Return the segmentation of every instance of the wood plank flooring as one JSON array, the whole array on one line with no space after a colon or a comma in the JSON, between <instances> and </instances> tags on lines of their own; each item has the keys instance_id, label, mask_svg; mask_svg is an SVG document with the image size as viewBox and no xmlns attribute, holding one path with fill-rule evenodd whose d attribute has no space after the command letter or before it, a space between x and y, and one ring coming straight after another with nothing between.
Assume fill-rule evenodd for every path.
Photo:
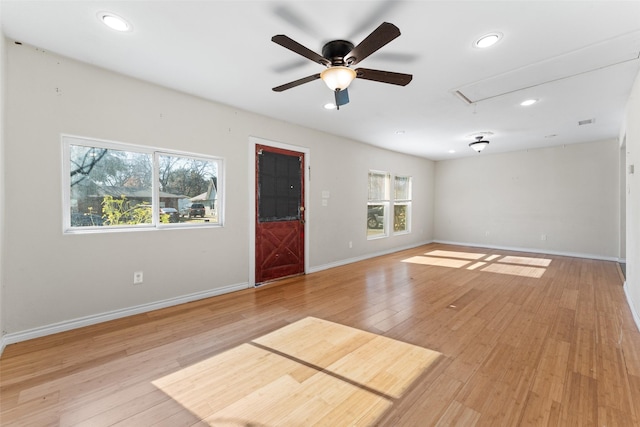
<instances>
[{"instance_id":1,"label":"wood plank flooring","mask_svg":"<svg viewBox=\"0 0 640 427\"><path fill-rule=\"evenodd\" d=\"M259 419L216 418L215 423L203 415L213 413L199 391L201 382L181 383L179 400L172 397L159 385L233 349L260 349L250 342L268 346L278 335L268 335L310 316L443 353L377 416L361 425L400 426L458 425L463 426L573 425L580 426L640 426L640 337L625 299L617 263L611 262L433 244L230 294L121 319L8 346L0 360L0 424L6 426L97 426L284 425L255 414ZM311 410L314 402L298 399L291 411ZM223 384L216 403L235 392ZM324 399L330 401L332 385L317 389ZM360 402L350 401L343 405L355 413L361 411ZM346 425L339 420L327 420L316 425ZM240 355L236 357L239 367L249 358ZM298 376L309 375L301 367Z\"/></svg>"},{"instance_id":2,"label":"wood plank flooring","mask_svg":"<svg viewBox=\"0 0 640 427\"><path fill-rule=\"evenodd\" d=\"M313 317L308 317L245 344L187 367L154 381L153 384L207 424L214 425L297 425L302 426L325 425L370 425L382 415L441 354L433 351L378 335Z\"/></svg>"}]
</instances>

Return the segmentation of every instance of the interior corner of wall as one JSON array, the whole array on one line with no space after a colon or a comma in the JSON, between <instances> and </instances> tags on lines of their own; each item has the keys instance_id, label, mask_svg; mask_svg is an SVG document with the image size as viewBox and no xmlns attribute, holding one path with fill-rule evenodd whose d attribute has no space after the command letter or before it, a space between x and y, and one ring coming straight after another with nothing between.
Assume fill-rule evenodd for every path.
<instances>
[{"instance_id":1,"label":"interior corner of wall","mask_svg":"<svg viewBox=\"0 0 640 427\"><path fill-rule=\"evenodd\" d=\"M632 314L633 319L636 325L637 330L640 332L640 302L636 302L634 301L630 290L628 285L628 281L625 281L623 287L626 298Z\"/></svg>"}]
</instances>

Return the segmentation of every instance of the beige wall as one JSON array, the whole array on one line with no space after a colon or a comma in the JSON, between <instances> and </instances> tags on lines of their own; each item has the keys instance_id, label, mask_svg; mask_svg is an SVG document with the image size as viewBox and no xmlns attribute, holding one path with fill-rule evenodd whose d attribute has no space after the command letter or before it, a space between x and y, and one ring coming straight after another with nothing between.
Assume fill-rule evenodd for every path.
<instances>
[{"instance_id":1,"label":"beige wall","mask_svg":"<svg viewBox=\"0 0 640 427\"><path fill-rule=\"evenodd\" d=\"M433 162L380 149L313 130L298 127L135 80L30 47L11 44L7 46L8 63L6 157L6 207L5 263L4 328L13 335L44 328L36 334L56 331L52 326L79 319L89 322L106 313L123 316L132 307L149 307L158 302L205 293L244 288L249 281L249 224L252 218L249 206L249 136L307 148L310 152L312 175L309 190L310 268L314 269L428 242L433 238ZM101 234L67 235L62 234L61 157L61 133L218 156L226 160L226 224L222 228L166 230ZM414 176L414 233L375 241L366 241L367 170L378 169ZM132 286L133 271L144 271L144 285ZM328 206L322 206L322 190L331 191Z\"/></svg>"},{"instance_id":2,"label":"beige wall","mask_svg":"<svg viewBox=\"0 0 640 427\"><path fill-rule=\"evenodd\" d=\"M617 140L604 141L492 155L487 153L459 160L443 161L436 164L435 240L478 245L609 259L617 259L619 252L618 236L619 232L619 150Z\"/></svg>"},{"instance_id":3,"label":"beige wall","mask_svg":"<svg viewBox=\"0 0 640 427\"><path fill-rule=\"evenodd\" d=\"M4 300L4 247L4 225L5 221L4 208L4 185L5 181L4 176L4 151L5 117L4 110L5 112L5 67L6 63L5 56L5 46L6 42L3 36L1 20L0 21L0 354L2 353L4 342L3 338L5 334L3 302ZM1 4L0 6L0 14L2 13Z\"/></svg>"},{"instance_id":4,"label":"beige wall","mask_svg":"<svg viewBox=\"0 0 640 427\"><path fill-rule=\"evenodd\" d=\"M626 187L627 191L626 198L626 260L627 272L625 290L630 304L633 310L636 324L640 329L640 175L640 73L635 81L626 111L626 125L623 131L623 137L626 141ZM632 164L634 168L634 174L628 174L628 168Z\"/></svg>"}]
</instances>

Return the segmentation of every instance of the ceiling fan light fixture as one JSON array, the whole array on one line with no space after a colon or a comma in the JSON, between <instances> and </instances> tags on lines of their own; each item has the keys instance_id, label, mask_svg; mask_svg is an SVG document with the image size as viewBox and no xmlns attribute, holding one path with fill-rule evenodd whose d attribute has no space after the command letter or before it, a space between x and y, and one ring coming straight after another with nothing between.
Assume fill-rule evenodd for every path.
<instances>
[{"instance_id":1,"label":"ceiling fan light fixture","mask_svg":"<svg viewBox=\"0 0 640 427\"><path fill-rule=\"evenodd\" d=\"M321 78L329 88L333 91L346 89L356 77L356 71L345 66L331 66L320 73Z\"/></svg>"},{"instance_id":2,"label":"ceiling fan light fixture","mask_svg":"<svg viewBox=\"0 0 640 427\"><path fill-rule=\"evenodd\" d=\"M469 144L469 145L472 149L478 153L482 151L489 145L489 141L485 140L482 140L483 136L477 136L475 141Z\"/></svg>"}]
</instances>

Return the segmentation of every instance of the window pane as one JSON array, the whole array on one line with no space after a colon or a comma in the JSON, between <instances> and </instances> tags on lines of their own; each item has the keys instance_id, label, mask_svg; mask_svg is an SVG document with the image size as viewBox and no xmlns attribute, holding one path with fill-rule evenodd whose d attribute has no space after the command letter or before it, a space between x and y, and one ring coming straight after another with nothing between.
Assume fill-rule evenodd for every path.
<instances>
[{"instance_id":1,"label":"window pane","mask_svg":"<svg viewBox=\"0 0 640 427\"><path fill-rule=\"evenodd\" d=\"M389 189L390 175L386 172L369 171L368 178L368 196L369 202L367 208L367 236L370 240L371 238L386 237L388 234L387 225L388 221L384 220L387 216L389 207Z\"/></svg>"},{"instance_id":2,"label":"window pane","mask_svg":"<svg viewBox=\"0 0 640 427\"><path fill-rule=\"evenodd\" d=\"M213 160L174 155L158 154L158 161L159 196L160 223L219 223L218 178L218 164Z\"/></svg>"},{"instance_id":3,"label":"window pane","mask_svg":"<svg viewBox=\"0 0 640 427\"><path fill-rule=\"evenodd\" d=\"M395 204L394 207L394 231L397 232L408 231L408 205L404 204Z\"/></svg>"},{"instance_id":4,"label":"window pane","mask_svg":"<svg viewBox=\"0 0 640 427\"><path fill-rule=\"evenodd\" d=\"M152 224L152 217L150 207L152 200L152 158L150 154L88 146L70 145L70 215L72 227L97 226L119 226Z\"/></svg>"},{"instance_id":5,"label":"window pane","mask_svg":"<svg viewBox=\"0 0 640 427\"><path fill-rule=\"evenodd\" d=\"M222 225L223 214L218 191L223 165L223 160L204 156L198 157L181 153L158 152L146 147L76 138L63 136L64 154L64 227L67 232L98 231L107 231L111 229L160 227L166 224Z\"/></svg>"},{"instance_id":6,"label":"window pane","mask_svg":"<svg viewBox=\"0 0 640 427\"><path fill-rule=\"evenodd\" d=\"M369 176L368 197L369 200L388 200L388 185L389 175L385 173L369 172Z\"/></svg>"},{"instance_id":7,"label":"window pane","mask_svg":"<svg viewBox=\"0 0 640 427\"><path fill-rule=\"evenodd\" d=\"M367 236L371 238L372 237L382 237L386 236L385 222L384 218L386 213L386 204L369 204L367 212Z\"/></svg>"},{"instance_id":8,"label":"window pane","mask_svg":"<svg viewBox=\"0 0 640 427\"><path fill-rule=\"evenodd\" d=\"M411 200L411 177L396 176L395 179L394 192L394 196L395 200Z\"/></svg>"}]
</instances>

